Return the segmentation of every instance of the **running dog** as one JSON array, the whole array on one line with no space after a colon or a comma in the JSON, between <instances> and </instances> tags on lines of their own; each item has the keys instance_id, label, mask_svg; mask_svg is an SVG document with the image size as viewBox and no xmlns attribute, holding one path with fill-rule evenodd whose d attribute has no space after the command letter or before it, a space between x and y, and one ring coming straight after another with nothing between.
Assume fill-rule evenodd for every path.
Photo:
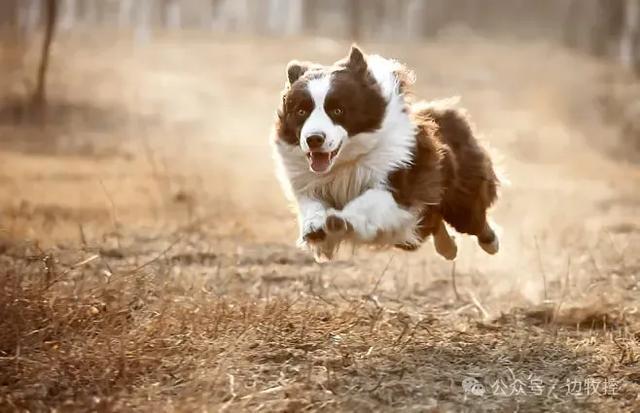
<instances>
[{"instance_id":1,"label":"running dog","mask_svg":"<svg viewBox=\"0 0 640 413\"><path fill-rule=\"evenodd\" d=\"M329 66L297 61L289 62L286 71L286 82L271 139L279 178L287 196L297 208L299 227L299 245L312 251L317 261L331 259L342 242L382 246L394 246L407 250L416 250L429 235L433 236L436 252L452 261L457 255L457 244L447 231L446 222L458 232L476 236L480 247L490 255L498 252L499 240L487 217L487 210L497 200L499 183L490 155L480 144L465 112L452 100L426 102L414 100L409 89L414 81L412 72L399 62L376 55L366 55L354 45L347 57Z\"/></svg>"}]
</instances>

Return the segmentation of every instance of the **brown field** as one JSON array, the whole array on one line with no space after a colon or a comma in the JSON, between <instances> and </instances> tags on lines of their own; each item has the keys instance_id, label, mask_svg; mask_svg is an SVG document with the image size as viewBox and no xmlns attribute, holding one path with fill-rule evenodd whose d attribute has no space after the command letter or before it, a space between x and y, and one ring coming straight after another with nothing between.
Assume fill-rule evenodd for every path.
<instances>
[{"instance_id":1,"label":"brown field","mask_svg":"<svg viewBox=\"0 0 640 413\"><path fill-rule=\"evenodd\" d=\"M273 176L268 135L288 59L296 58L330 62L344 55L349 44L322 39L205 38L189 35L137 45L96 36L62 38L54 45L49 107L44 124L21 110L26 82L14 73L0 76L0 411L413 411L417 412L492 411L639 411L640 399L640 168L617 157L628 144L601 116L616 70L545 44L497 42L455 35L427 44L364 44L365 49L401 59L417 71L417 94L428 99L459 95L511 180L492 215L503 229L501 254L489 258L469 239L458 237L462 252L455 266L438 258L429 242L417 252L348 250L334 263L320 265L294 247L296 225Z\"/></svg>"}]
</instances>

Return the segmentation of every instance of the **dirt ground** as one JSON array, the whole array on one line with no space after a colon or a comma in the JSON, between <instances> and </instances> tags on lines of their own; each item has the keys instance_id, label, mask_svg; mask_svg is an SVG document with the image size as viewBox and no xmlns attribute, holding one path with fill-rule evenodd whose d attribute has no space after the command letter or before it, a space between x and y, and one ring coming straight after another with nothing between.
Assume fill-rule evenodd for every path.
<instances>
[{"instance_id":1,"label":"dirt ground","mask_svg":"<svg viewBox=\"0 0 640 413\"><path fill-rule=\"evenodd\" d=\"M500 42L454 35L426 44L363 44L365 50L397 58L417 70L416 94L427 99L460 95L511 182L492 214L503 230L501 253L487 257L472 240L457 236L461 251L455 266L437 257L430 242L416 252L347 250L333 263L320 265L294 246L297 227L274 178L268 136L288 60L295 58L331 62L345 55L349 44L326 39L265 39L187 35L158 39L143 45L91 35L60 38L54 47L49 108L44 121L20 110L27 82L10 75L0 77L0 335L0 411L410 411L421 412L496 411L640 411L640 168L602 149L623 145L615 127L603 121L601 105L614 69L547 44Z\"/></svg>"}]
</instances>

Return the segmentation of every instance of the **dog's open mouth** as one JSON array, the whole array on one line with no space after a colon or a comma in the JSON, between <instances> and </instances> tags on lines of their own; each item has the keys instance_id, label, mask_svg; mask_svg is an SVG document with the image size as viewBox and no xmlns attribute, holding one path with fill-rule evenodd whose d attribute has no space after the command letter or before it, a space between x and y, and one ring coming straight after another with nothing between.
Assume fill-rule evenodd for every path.
<instances>
[{"instance_id":1,"label":"dog's open mouth","mask_svg":"<svg viewBox=\"0 0 640 413\"><path fill-rule=\"evenodd\" d=\"M341 147L341 144L336 150L329 152L324 152L314 151L307 153L307 157L309 164L311 170L316 173L322 173L327 172L330 168Z\"/></svg>"}]
</instances>

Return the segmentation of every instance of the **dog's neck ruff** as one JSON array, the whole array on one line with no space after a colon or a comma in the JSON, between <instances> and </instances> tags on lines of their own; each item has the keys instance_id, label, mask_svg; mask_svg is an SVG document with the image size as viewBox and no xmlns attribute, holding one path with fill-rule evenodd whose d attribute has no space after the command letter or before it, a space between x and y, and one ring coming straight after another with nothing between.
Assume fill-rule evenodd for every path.
<instances>
[{"instance_id":1,"label":"dog's neck ruff","mask_svg":"<svg viewBox=\"0 0 640 413\"><path fill-rule=\"evenodd\" d=\"M376 55L370 55L367 59L368 68L378 84L386 103L385 113L379 129L373 132L363 133L350 137L333 169L325 175L319 175L310 171L307 160L297 146L285 144L275 138L278 163L278 176L289 195L297 198L304 196L319 199L328 205L339 209L368 189L375 188L386 188L389 174L395 170L411 165L416 142L415 137L416 128L410 118L404 97L400 90L399 80L395 72L400 68L399 63Z\"/></svg>"}]
</instances>

